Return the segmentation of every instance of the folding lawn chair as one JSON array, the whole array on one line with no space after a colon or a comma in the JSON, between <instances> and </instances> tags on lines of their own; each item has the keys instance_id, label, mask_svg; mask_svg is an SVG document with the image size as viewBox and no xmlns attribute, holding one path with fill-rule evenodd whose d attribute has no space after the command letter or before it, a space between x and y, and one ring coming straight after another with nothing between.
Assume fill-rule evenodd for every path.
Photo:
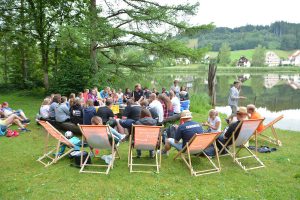
<instances>
[{"instance_id":1,"label":"folding lawn chair","mask_svg":"<svg viewBox=\"0 0 300 200\"><path fill-rule=\"evenodd\" d=\"M274 144L280 146L282 146L282 142L279 139L275 129L273 125L282 119L283 119L283 117L285 116L281 115L280 116L276 118L272 121L268 123L268 124L263 127L265 128L256 134L261 138L261 139ZM263 133L266 129L270 128L271 128L271 129L273 136L273 137L268 136L263 134Z\"/></svg>"},{"instance_id":2,"label":"folding lawn chair","mask_svg":"<svg viewBox=\"0 0 300 200\"><path fill-rule=\"evenodd\" d=\"M46 167L55 163L62 158L67 155L74 150L74 144L73 144L62 134L48 122L39 120L38 123L44 127L48 134L47 135L45 145L45 151L44 155L39 158L38 159L37 161L41 163ZM49 135L50 135L57 140L57 144L55 148L48 151L49 146L48 141L49 143ZM65 145L70 148L69 149L68 151L61 155L59 155L60 146ZM45 159L50 159L50 161L48 162L42 161ZM52 155L50 154L54 154L54 158Z\"/></svg>"},{"instance_id":3,"label":"folding lawn chair","mask_svg":"<svg viewBox=\"0 0 300 200\"><path fill-rule=\"evenodd\" d=\"M218 152L226 151L240 167L246 171L249 170L260 168L266 166L260 160L257 156L257 134L256 130L261 123L262 123L264 119L249 119L251 120L247 120L241 121L232 134L232 135L224 145L220 142L218 142L222 145L222 149ZM249 159L247 158L253 158L257 161L259 165L254 167L251 167L247 168L246 165L242 164L241 160L245 159ZM246 144L247 144L249 140L253 137L254 134L255 142L255 154L248 148ZM239 154L241 150L241 149L245 148L250 155L248 156L244 156L240 157ZM237 138L235 138L235 134L239 129L240 127L240 131L239 134ZM232 150L229 150L229 146L228 145L231 140L232 140L232 145L231 143Z\"/></svg>"},{"instance_id":4,"label":"folding lawn chair","mask_svg":"<svg viewBox=\"0 0 300 200\"><path fill-rule=\"evenodd\" d=\"M174 160L180 156L188 167L192 176L199 176L207 174L216 173L221 171L221 167L220 166L218 150L216 144L216 140L218 137L222 132L214 132L216 133L211 133L195 134L185 146L182 150L178 152L178 153L174 158ZM213 168L205 170L197 171L195 171L192 163L191 155L197 155L201 154L202 152L212 165L214 167ZM215 150L217 161L217 165L213 162L211 158L203 151L211 145L212 143L213 145ZM187 155L188 161L186 158Z\"/></svg>"},{"instance_id":5,"label":"folding lawn chair","mask_svg":"<svg viewBox=\"0 0 300 200\"><path fill-rule=\"evenodd\" d=\"M80 172L87 173L95 173L106 174L106 176L113 167L116 154L118 155L118 159L119 157L120 159L117 147L113 138L113 136L108 125L78 125L82 133L82 152L83 152L84 142L85 141L86 141L90 149L90 151L87 156L85 160L83 162L83 153L81 155L81 167ZM92 149L106 149L111 150L111 154L112 158L109 164L102 165L92 164L87 164L87 162L93 153L94 156L95 154ZM106 171L104 171L86 170L85 167L91 167L106 168ZM111 144L110 142L109 135L111 135Z\"/></svg>"},{"instance_id":6,"label":"folding lawn chair","mask_svg":"<svg viewBox=\"0 0 300 200\"><path fill-rule=\"evenodd\" d=\"M153 126L137 125L133 125L129 141L128 165L129 169L130 167L130 172L142 172L151 173L151 171L135 171L133 170L133 166L139 166L156 167L157 174L158 173L161 166L161 156L162 140L162 136L161 132L163 126ZM155 151L155 164L137 164L133 163L133 149L144 150L151 150ZM159 154L157 151L159 147Z\"/></svg>"}]
</instances>

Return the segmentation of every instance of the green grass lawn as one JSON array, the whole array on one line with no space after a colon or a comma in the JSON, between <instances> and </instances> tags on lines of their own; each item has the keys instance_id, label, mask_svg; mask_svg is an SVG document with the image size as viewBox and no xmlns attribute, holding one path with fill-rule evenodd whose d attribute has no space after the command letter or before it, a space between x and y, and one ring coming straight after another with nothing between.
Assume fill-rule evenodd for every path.
<instances>
[{"instance_id":1,"label":"green grass lawn","mask_svg":"<svg viewBox=\"0 0 300 200\"><path fill-rule=\"evenodd\" d=\"M57 163L46 168L36 161L43 151L45 136L44 130L33 122L27 127L33 131L25 133L15 138L0 137L0 151L2 155L0 167L0 199L108 199L300 199L300 167L299 132L277 130L284 145L271 154L258 154L266 166L266 168L245 172L240 168L228 157L221 157L221 163L222 169L221 173L192 178L182 160L173 161L176 151L172 150L169 156L163 158L162 163L161 174L152 173L148 174L136 173L130 174L127 164L128 141L120 145L121 160L116 160L115 167L109 175L87 174L80 174L79 169L69 166L70 162L68 158L64 158ZM6 95L2 93L0 101L8 101L13 108L22 108L33 121L42 99L41 97L30 95L18 92L11 95ZM204 113L194 113L194 120L203 121L207 115L206 110ZM198 167L203 166L198 160ZM145 151L144 155L149 155ZM149 162L149 158L144 158Z\"/></svg>"},{"instance_id":2,"label":"green grass lawn","mask_svg":"<svg viewBox=\"0 0 300 200\"><path fill-rule=\"evenodd\" d=\"M241 50L231 51L231 60L237 60L242 56L244 56L249 59L252 60L253 52L254 54L254 49L249 49L245 50ZM296 51L296 50L285 51L283 50L265 50L268 51L272 51L274 52L281 58L287 59L292 53ZM211 57L217 57L218 53L218 52L213 51L208 53Z\"/></svg>"}]
</instances>

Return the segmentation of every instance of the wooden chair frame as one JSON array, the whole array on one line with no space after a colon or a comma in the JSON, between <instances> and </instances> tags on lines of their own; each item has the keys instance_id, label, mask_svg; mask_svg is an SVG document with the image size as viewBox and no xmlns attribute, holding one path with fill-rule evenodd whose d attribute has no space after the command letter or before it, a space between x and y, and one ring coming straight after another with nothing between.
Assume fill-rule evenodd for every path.
<instances>
[{"instance_id":1,"label":"wooden chair frame","mask_svg":"<svg viewBox=\"0 0 300 200\"><path fill-rule=\"evenodd\" d=\"M260 139L261 139L270 143L280 146L282 146L282 142L279 139L275 129L273 125L285 117L282 115L280 115L280 116L276 118L270 122L266 125L265 125L263 130L257 133ZM269 128L271 128L271 129L273 136L274 137L268 136L263 134L263 132Z\"/></svg>"},{"instance_id":2,"label":"wooden chair frame","mask_svg":"<svg viewBox=\"0 0 300 200\"><path fill-rule=\"evenodd\" d=\"M162 138L162 130L163 126L154 126L136 125L132 125L132 129L131 134L129 138L129 143L128 162L128 166L130 170L130 173L133 172L152 173L152 171L137 171L133 170L133 166L139 166L152 167L156 167L156 171L158 174L161 166L161 162ZM159 128L158 139L159 149L158 149L158 145L153 149L155 152L155 164L137 164L133 162L133 149L135 149L135 145L133 139L135 132L135 127L142 127L151 129L155 129ZM159 154L158 151L156 150L159 150ZM142 150L144 149L139 149Z\"/></svg>"},{"instance_id":3,"label":"wooden chair frame","mask_svg":"<svg viewBox=\"0 0 300 200\"><path fill-rule=\"evenodd\" d=\"M257 132L256 130L261 123L262 123L264 119L251 119L247 120L241 121L234 131L231 136L225 144L222 144L220 141L219 144L221 144L222 148L219 152L223 152L225 150L233 159L233 161L237 163L242 169L246 171L260 168L265 167L265 166L261 160L257 157L257 147L258 149L257 140ZM255 120L259 122L255 128L256 129L251 130L252 133L247 140L244 140L241 145L237 146L236 142L239 138L243 132L243 125L248 122L255 122ZM258 165L254 167L250 167L248 168L243 163L242 165L242 160L246 159L250 159L248 158L253 158L257 161ZM248 142L253 136L254 134L255 142L255 153L252 152L246 145ZM246 151L251 155L247 156L244 156L240 157L239 154L242 149L246 149ZM239 129L240 128L241 128L240 132L237 138L235 138L235 134ZM231 140L232 140L232 145L231 143L232 150L230 150L228 145ZM225 156L227 155L222 155Z\"/></svg>"},{"instance_id":4,"label":"wooden chair frame","mask_svg":"<svg viewBox=\"0 0 300 200\"><path fill-rule=\"evenodd\" d=\"M71 142L70 143L66 137L62 134L48 122L46 121L40 121L42 120L38 121L40 125L42 125L47 132L47 134L45 142L45 147L43 156L40 157L36 160L41 163L46 167L50 166L51 165L64 157L70 153L74 150L74 146ZM50 135L57 140L57 145L53 148L49 150L49 147L54 147L49 145L49 135ZM59 150L62 145L65 145L70 148L68 151L61 155L59 155ZM46 159L51 159L48 162L44 161ZM56 155L53 158L52 154Z\"/></svg>"},{"instance_id":5,"label":"wooden chair frame","mask_svg":"<svg viewBox=\"0 0 300 200\"><path fill-rule=\"evenodd\" d=\"M108 125L80 125L78 124L82 134L81 156L81 166L80 173L89 173L106 174L106 175L109 173L110 169L113 169L114 165L115 158L119 158L120 160L120 156L118 150L118 149L113 138L113 134L110 131L110 129ZM82 129L89 128L97 128L97 126L100 130L100 128L107 128L105 129L107 134L107 140L106 142L110 143L109 140L108 134L110 134L112 138L112 143L110 148L112 157L110 164L101 165L95 164L87 164L88 159L90 158L93 153L94 157L101 157L96 155L93 148L90 146L89 145L90 152L89 150L88 155L84 161L83 160L84 141L86 141L85 131ZM85 167L87 166L96 167L100 169L102 168L106 168L106 170L104 171L86 170ZM100 146L96 148L99 149L107 149L105 148L101 148L101 146Z\"/></svg>"},{"instance_id":6,"label":"wooden chair frame","mask_svg":"<svg viewBox=\"0 0 300 200\"><path fill-rule=\"evenodd\" d=\"M218 173L222 170L221 169L219 158L218 149L216 145L216 140L218 137L222 132L218 132L214 133L211 133L195 134L185 146L182 150L178 152L176 156L175 155L174 160L178 158L180 156L185 163L189 169L192 176L200 176L214 173ZM208 135L215 135L215 137L204 147L198 150L200 151L196 154L199 155L202 153L212 166L214 168L204 170L196 171L195 171L193 166L192 161L190 150L190 146L193 145L194 140L195 142L196 137L204 137ZM205 153L204 150L210 146L212 144L213 144L215 151L217 160L217 164L213 162L212 158ZM195 156L199 158L201 157L199 156Z\"/></svg>"}]
</instances>

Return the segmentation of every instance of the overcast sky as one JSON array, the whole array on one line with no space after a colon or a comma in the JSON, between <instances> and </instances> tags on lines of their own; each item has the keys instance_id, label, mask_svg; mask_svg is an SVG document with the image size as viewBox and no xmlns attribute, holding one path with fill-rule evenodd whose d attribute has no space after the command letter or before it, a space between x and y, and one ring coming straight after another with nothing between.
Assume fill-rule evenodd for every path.
<instances>
[{"instance_id":1,"label":"overcast sky","mask_svg":"<svg viewBox=\"0 0 300 200\"><path fill-rule=\"evenodd\" d=\"M230 27L236 27L248 24L257 25L268 25L273 22L278 21L286 21L296 23L300 23L300 0L199 0L200 4L199 10L197 16L192 18L191 21L194 23L204 24L212 22L217 26ZM182 0L170 0L170 2L174 1L179 2Z\"/></svg>"}]
</instances>

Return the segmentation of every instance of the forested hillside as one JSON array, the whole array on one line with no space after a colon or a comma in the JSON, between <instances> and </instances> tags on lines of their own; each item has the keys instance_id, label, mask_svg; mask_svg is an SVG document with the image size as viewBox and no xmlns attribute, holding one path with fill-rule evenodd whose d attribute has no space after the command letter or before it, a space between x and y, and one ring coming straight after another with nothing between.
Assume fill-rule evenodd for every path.
<instances>
[{"instance_id":1,"label":"forested hillside","mask_svg":"<svg viewBox=\"0 0 300 200\"><path fill-rule=\"evenodd\" d=\"M291 23L283 22L275 22L270 25L266 26L260 26L248 25L236 28L218 27L211 31L202 32L188 39L193 39L193 41L198 38L198 44L194 44L194 48L195 46L202 47L210 45L212 51L218 51L222 43L228 43L232 50L237 50L252 49L256 47L260 44L268 49L272 49L291 50L300 48L300 24Z\"/></svg>"}]
</instances>

